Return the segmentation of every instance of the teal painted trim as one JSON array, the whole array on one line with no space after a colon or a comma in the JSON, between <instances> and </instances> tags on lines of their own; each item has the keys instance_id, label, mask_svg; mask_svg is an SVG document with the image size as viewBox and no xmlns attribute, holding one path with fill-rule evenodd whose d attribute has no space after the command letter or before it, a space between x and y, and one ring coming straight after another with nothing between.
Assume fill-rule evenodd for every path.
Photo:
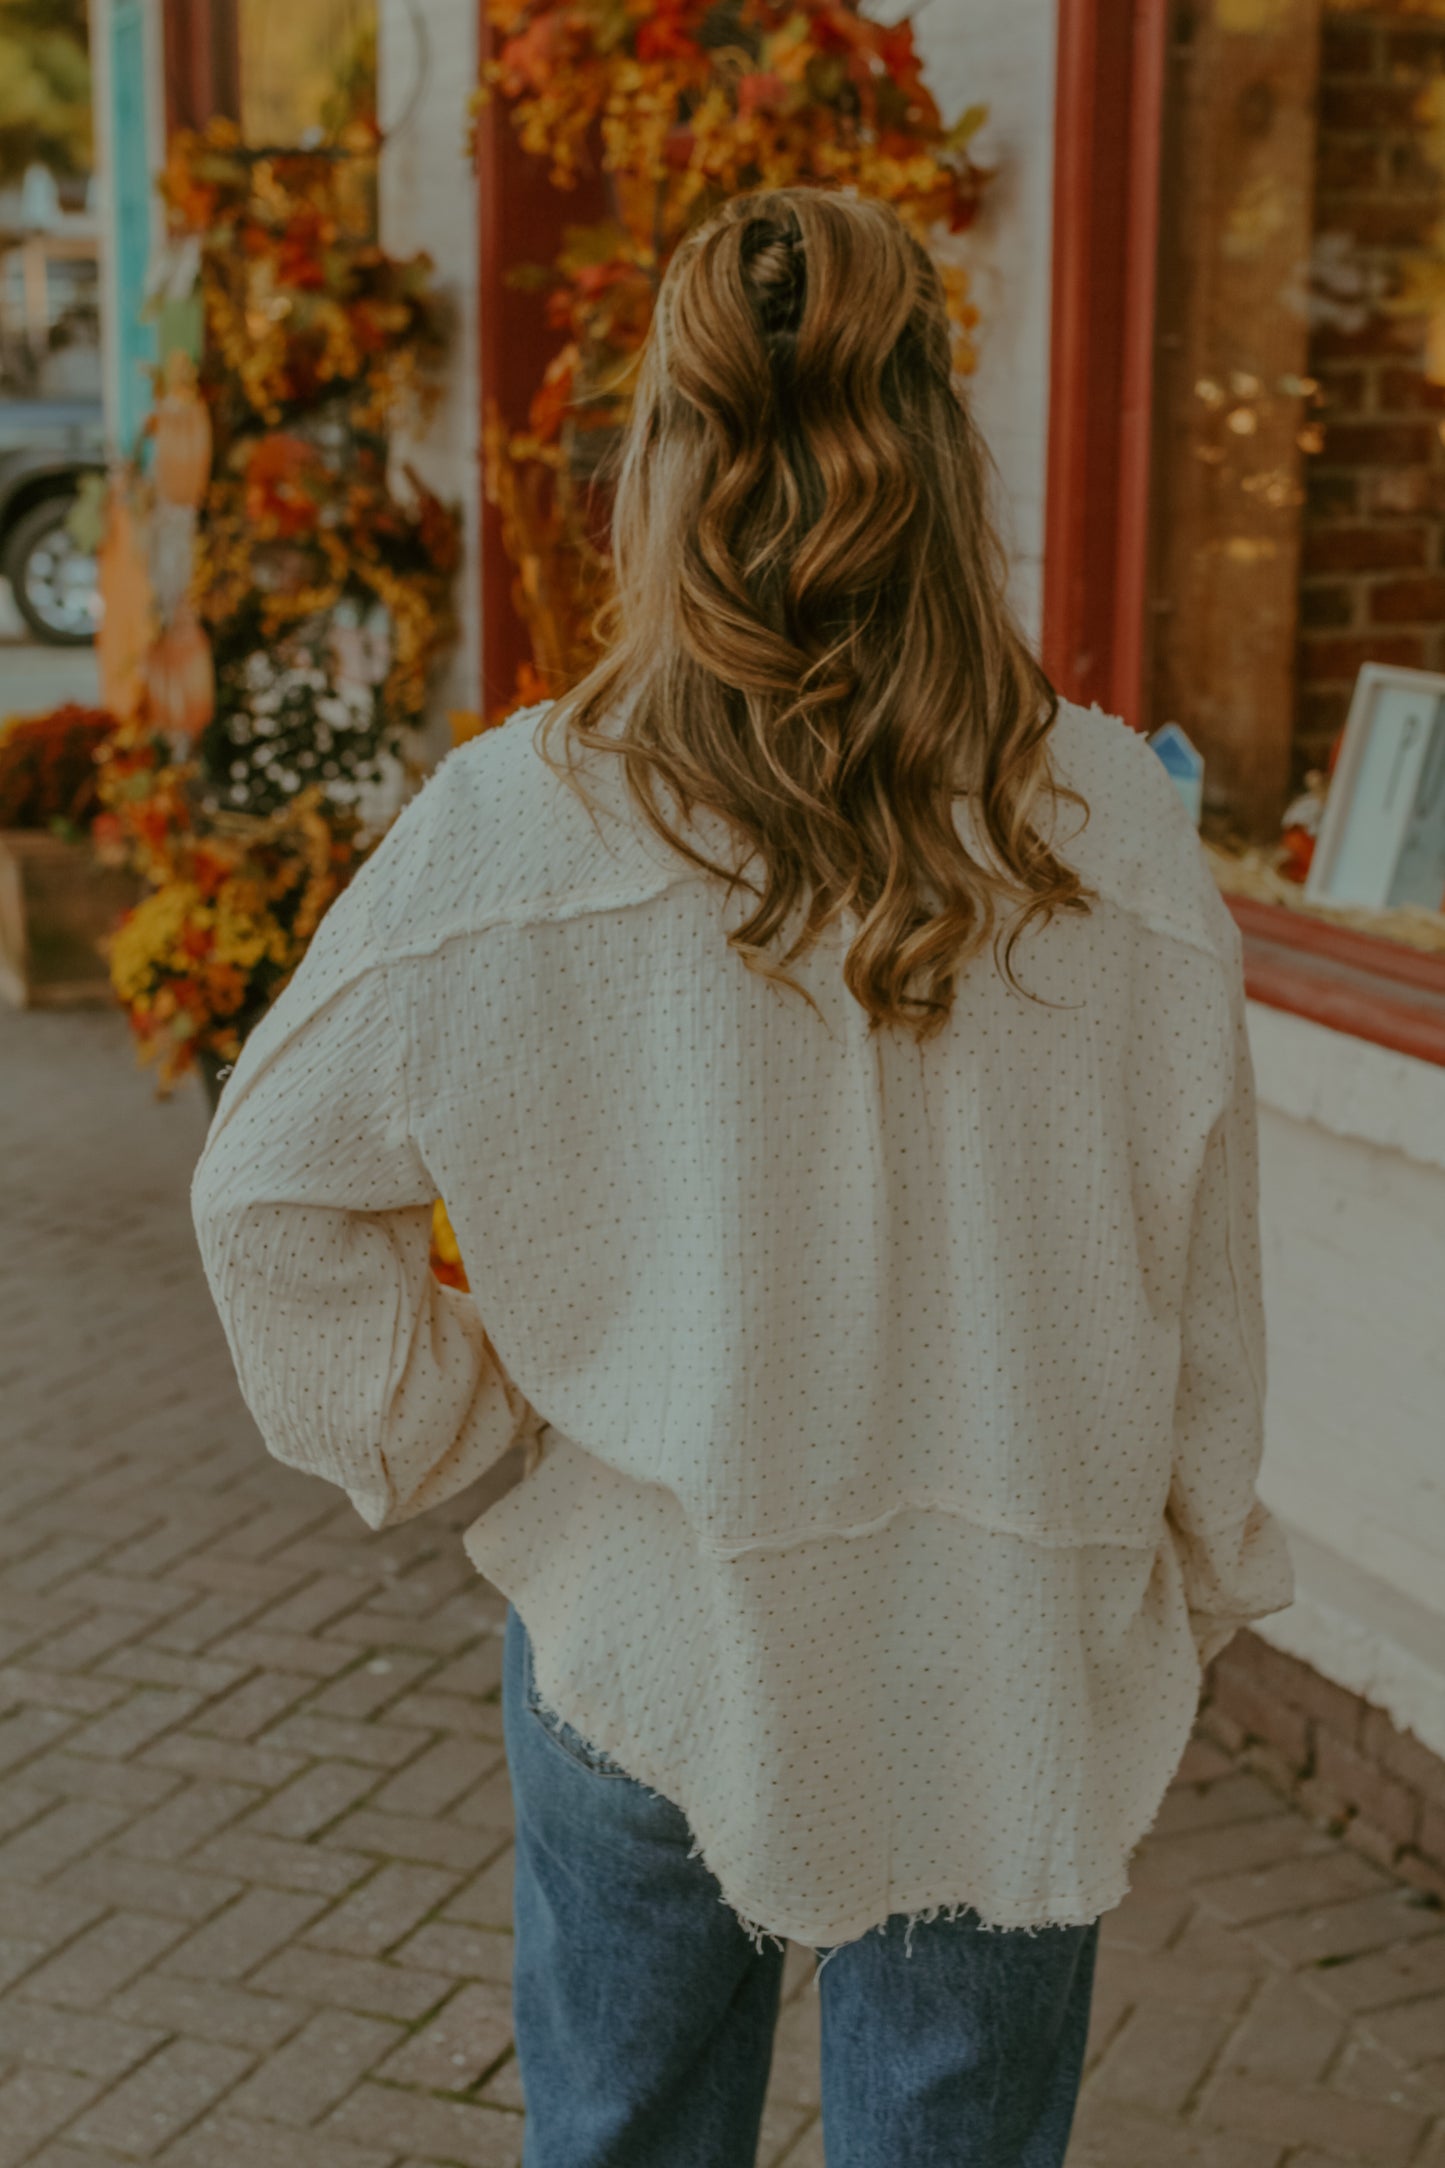
<instances>
[{"instance_id":1,"label":"teal painted trim","mask_svg":"<svg viewBox=\"0 0 1445 2168\"><path fill-rule=\"evenodd\" d=\"M142 317L150 259L153 179L150 168L149 96L142 0L111 0L111 139L113 147L113 234L117 320L113 333L117 359L116 422L120 450L130 451L152 402L147 370L158 357L155 324Z\"/></svg>"}]
</instances>

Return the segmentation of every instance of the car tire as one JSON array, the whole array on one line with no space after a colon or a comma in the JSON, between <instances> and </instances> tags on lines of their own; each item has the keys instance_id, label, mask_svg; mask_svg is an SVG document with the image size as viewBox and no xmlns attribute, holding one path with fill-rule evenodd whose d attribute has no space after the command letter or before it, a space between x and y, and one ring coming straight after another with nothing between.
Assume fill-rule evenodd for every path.
<instances>
[{"instance_id":1,"label":"car tire","mask_svg":"<svg viewBox=\"0 0 1445 2168\"><path fill-rule=\"evenodd\" d=\"M65 597L75 590L55 578L67 556L78 566L94 563L67 538L66 525L76 500L73 494L45 496L19 517L4 543L0 566L9 582L18 612L37 639L56 646L83 646L94 642L96 621L92 615L81 621Z\"/></svg>"}]
</instances>

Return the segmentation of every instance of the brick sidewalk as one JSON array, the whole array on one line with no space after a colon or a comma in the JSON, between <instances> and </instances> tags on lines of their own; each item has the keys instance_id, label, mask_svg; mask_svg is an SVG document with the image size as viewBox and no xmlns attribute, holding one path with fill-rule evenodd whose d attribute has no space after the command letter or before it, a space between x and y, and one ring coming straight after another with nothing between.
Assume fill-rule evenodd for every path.
<instances>
[{"instance_id":1,"label":"brick sidewalk","mask_svg":"<svg viewBox=\"0 0 1445 2168\"><path fill-rule=\"evenodd\" d=\"M197 1089L158 1105L114 1014L0 1016L4 1452L0 1571L0 2168L114 2168L143 2159L178 2168L506 2168L520 2159L521 2105L509 2029L509 1806L497 1701L502 1604L473 1574L455 1538L474 1502L374 1538L336 1493L270 1463L240 1402L190 1234L187 1182L205 1127ZM1137 1865L1135 1893L1107 1923L1091 2074L1069 2168L1445 2168L1445 1914L1395 1885L1206 1745L1197 1744ZM822 2168L810 1960L792 1952L761 2162Z\"/></svg>"}]
</instances>

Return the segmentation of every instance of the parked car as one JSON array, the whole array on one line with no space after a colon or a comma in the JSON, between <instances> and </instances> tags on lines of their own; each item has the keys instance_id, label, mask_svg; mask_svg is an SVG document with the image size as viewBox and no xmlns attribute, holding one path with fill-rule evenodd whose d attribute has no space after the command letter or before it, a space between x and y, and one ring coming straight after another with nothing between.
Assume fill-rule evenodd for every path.
<instances>
[{"instance_id":1,"label":"parked car","mask_svg":"<svg viewBox=\"0 0 1445 2168\"><path fill-rule=\"evenodd\" d=\"M99 613L96 559L70 534L69 521L83 477L104 472L104 434L101 404L83 399L0 398L0 571L10 584L19 612L37 639L57 645L83 644L93 640Z\"/></svg>"}]
</instances>

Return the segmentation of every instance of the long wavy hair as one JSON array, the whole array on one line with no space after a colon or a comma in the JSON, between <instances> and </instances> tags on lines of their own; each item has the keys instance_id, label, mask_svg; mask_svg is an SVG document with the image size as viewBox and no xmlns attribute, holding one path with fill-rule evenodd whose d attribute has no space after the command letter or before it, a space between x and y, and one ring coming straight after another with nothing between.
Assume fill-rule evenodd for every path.
<instances>
[{"instance_id":1,"label":"long wavy hair","mask_svg":"<svg viewBox=\"0 0 1445 2168\"><path fill-rule=\"evenodd\" d=\"M602 661L546 714L537 741L544 758L578 788L578 747L617 753L640 812L691 863L747 890L757 906L727 937L750 967L805 992L786 971L845 910L856 918L843 975L873 1028L901 1024L922 1041L945 1025L962 968L988 941L1012 984L1014 943L1029 924L1088 907L1090 894L1050 845L1056 799L1078 799L1053 779L1047 744L1059 701L1005 603L1005 561L987 509L991 462L955 381L942 284L927 252L886 205L820 189L789 188L737 198L680 244L662 280L618 471L613 518L615 582ZM730 866L684 834L696 807L721 815L740 846ZM959 833L954 800L968 796L970 841Z\"/></svg>"}]
</instances>

